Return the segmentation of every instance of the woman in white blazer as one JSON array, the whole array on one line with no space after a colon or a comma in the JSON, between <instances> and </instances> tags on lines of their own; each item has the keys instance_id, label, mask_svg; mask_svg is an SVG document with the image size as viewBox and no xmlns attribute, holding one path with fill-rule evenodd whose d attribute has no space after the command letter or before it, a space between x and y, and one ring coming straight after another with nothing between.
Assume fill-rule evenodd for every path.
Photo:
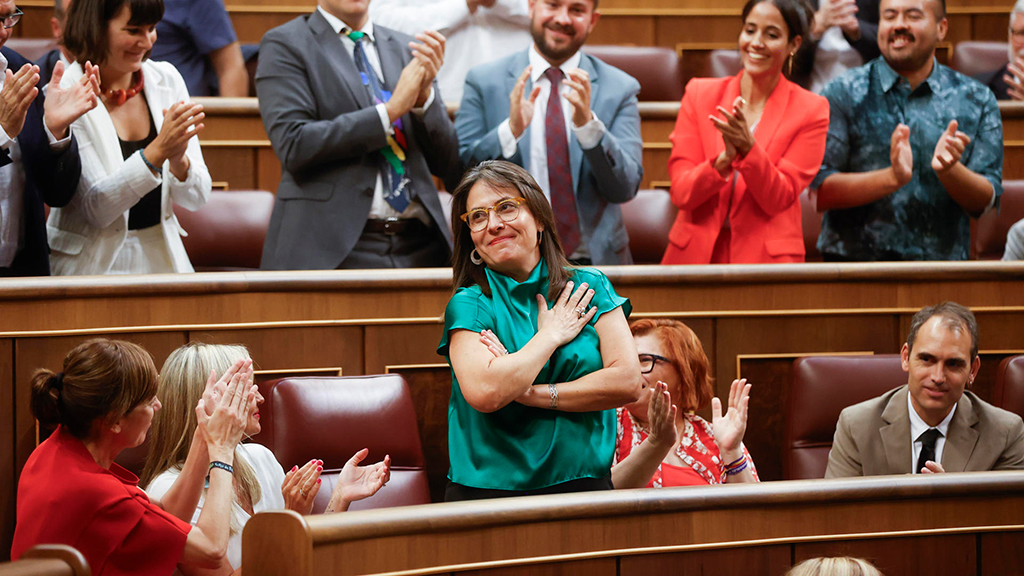
<instances>
[{"instance_id":1,"label":"woman in white blazer","mask_svg":"<svg viewBox=\"0 0 1024 576\"><path fill-rule=\"evenodd\" d=\"M77 0L71 4L63 42L78 61L66 71L62 84L76 81L84 74L79 62L98 62L103 103L73 124L82 162L82 173L76 195L67 207L51 210L46 229L51 250L51 272L55 275L105 274L112 273L132 274L193 271L180 237L185 234L174 215L173 203L194 211L208 200L212 182L195 136L203 127L202 105L190 103L183 79L171 64L146 60L156 36L155 25L163 15L163 0Z\"/></svg>"}]
</instances>

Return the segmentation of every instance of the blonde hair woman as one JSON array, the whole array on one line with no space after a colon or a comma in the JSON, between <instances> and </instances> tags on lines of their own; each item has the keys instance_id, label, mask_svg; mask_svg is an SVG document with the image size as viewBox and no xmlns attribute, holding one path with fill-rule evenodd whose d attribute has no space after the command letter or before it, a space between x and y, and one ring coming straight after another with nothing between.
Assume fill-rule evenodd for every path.
<instances>
[{"instance_id":1,"label":"blonde hair woman","mask_svg":"<svg viewBox=\"0 0 1024 576\"><path fill-rule=\"evenodd\" d=\"M163 409L154 422L149 454L140 483L153 498L167 491L182 469L196 425L196 414L188 407L195 406L210 378L224 371L240 358L249 358L249 351L241 345L218 345L193 342L179 348L168 357L161 371L157 396L162 399ZM286 474L270 450L258 443L239 443L235 448L234 495L227 557L219 569L211 572L203 571L185 572L199 574L230 574L241 566L241 535L243 526L253 514L263 511L287 509L309 515L321 483L322 461L312 460L301 467L295 466ZM363 448L345 464L325 512L346 511L350 503L373 495L388 481L390 457L386 456L382 462L365 467L357 466L369 453ZM257 393L246 422L245 435L251 437L260 431L258 406L264 399ZM204 502L200 500L192 522L198 518Z\"/></svg>"},{"instance_id":2,"label":"blonde hair woman","mask_svg":"<svg viewBox=\"0 0 1024 576\"><path fill-rule=\"evenodd\" d=\"M795 566L785 576L883 576L881 572L871 564L863 559L848 557L837 557L835 558L817 558L806 560Z\"/></svg>"}]
</instances>

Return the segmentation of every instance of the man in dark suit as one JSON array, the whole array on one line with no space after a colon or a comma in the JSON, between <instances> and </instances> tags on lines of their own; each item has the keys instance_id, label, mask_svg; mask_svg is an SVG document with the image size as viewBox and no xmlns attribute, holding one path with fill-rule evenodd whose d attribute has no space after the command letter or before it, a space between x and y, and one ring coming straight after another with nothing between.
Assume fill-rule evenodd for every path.
<instances>
[{"instance_id":1,"label":"man in dark suit","mask_svg":"<svg viewBox=\"0 0 1024 576\"><path fill-rule=\"evenodd\" d=\"M531 0L529 4L533 44L531 48L470 70L456 121L461 158L467 166L486 160L503 159L518 164L531 173L550 200L558 221L558 236L569 258L576 263L605 265L632 264L628 237L619 205L634 198L643 177L640 125L637 98L641 85L630 75L580 51L598 20L597 0ZM552 84L558 87L552 99Z\"/></svg>"},{"instance_id":2,"label":"man in dark suit","mask_svg":"<svg viewBox=\"0 0 1024 576\"><path fill-rule=\"evenodd\" d=\"M0 0L0 91L0 276L49 275L49 253L46 239L44 203L54 206L64 206L70 201L78 184L81 168L76 142L69 127L76 119L96 105L99 88L97 74L86 75L86 82L60 88L63 64L54 72L54 83L47 86L48 100L38 91L39 69L15 52L2 47L11 34L11 29L21 18L13 0Z\"/></svg>"},{"instance_id":3,"label":"man in dark suit","mask_svg":"<svg viewBox=\"0 0 1024 576\"><path fill-rule=\"evenodd\" d=\"M947 302L920 310L913 318L907 340L901 351L903 369L909 373L908 383L879 397L844 409L840 416L826 471L825 478L877 475L1024 469L1024 424L1020 416L990 405L964 389L972 384L980 368L977 321L971 311L958 304Z\"/></svg>"},{"instance_id":4,"label":"man in dark suit","mask_svg":"<svg viewBox=\"0 0 1024 576\"><path fill-rule=\"evenodd\" d=\"M392 268L449 265L451 235L431 173L441 178L451 190L458 181L459 167L455 132L434 81L444 55L444 37L433 31L412 37L372 24L368 15L369 0L321 0L316 11L267 32L261 44L256 83L263 122L283 169L264 249L262 267L268 269Z\"/></svg>"}]
</instances>

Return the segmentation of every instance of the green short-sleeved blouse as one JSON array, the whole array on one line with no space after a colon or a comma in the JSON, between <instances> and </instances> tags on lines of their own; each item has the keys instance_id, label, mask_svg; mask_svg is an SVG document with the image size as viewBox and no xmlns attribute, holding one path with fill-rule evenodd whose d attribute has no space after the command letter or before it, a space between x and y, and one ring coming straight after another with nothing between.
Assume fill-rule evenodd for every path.
<instances>
[{"instance_id":1,"label":"green short-sleeved blouse","mask_svg":"<svg viewBox=\"0 0 1024 576\"><path fill-rule=\"evenodd\" d=\"M464 399L453 370L453 384L449 407L449 478L455 483L477 488L515 490L538 489L581 478L601 478L609 473L615 444L616 424L614 410L574 413L528 407L514 402L492 413L482 413L472 408ZM492 293L491 297L484 296L479 286L460 288L449 301L445 313L445 328L437 351L451 363L448 351L450 333L461 328L475 333L490 328L510 352L518 351L536 334L538 313L537 294L548 295L548 267L542 259L528 279L522 283L487 269L486 273ZM573 341L558 348L536 378L535 384L570 382L603 367L595 324L599 316L621 306L627 318L631 310L630 302L616 293L608 279L596 269L575 268L572 280L576 286L585 281L596 291L590 305L598 307L598 313Z\"/></svg>"}]
</instances>

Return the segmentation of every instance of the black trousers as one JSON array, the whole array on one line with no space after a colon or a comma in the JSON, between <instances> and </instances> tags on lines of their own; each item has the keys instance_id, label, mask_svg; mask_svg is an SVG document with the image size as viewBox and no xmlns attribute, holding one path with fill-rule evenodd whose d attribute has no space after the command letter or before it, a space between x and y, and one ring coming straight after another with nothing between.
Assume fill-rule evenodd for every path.
<instances>
[{"instance_id":1,"label":"black trousers","mask_svg":"<svg viewBox=\"0 0 1024 576\"><path fill-rule=\"evenodd\" d=\"M392 234L364 229L359 239L351 251L337 269L369 269L435 267L451 267L450 251L441 231L434 226L428 226L414 219L402 233Z\"/></svg>"},{"instance_id":2,"label":"black trousers","mask_svg":"<svg viewBox=\"0 0 1024 576\"><path fill-rule=\"evenodd\" d=\"M525 491L475 488L466 486L449 481L445 493L445 502L522 496L582 492L614 489L610 474L600 478L582 478L535 490L529 490Z\"/></svg>"}]
</instances>

